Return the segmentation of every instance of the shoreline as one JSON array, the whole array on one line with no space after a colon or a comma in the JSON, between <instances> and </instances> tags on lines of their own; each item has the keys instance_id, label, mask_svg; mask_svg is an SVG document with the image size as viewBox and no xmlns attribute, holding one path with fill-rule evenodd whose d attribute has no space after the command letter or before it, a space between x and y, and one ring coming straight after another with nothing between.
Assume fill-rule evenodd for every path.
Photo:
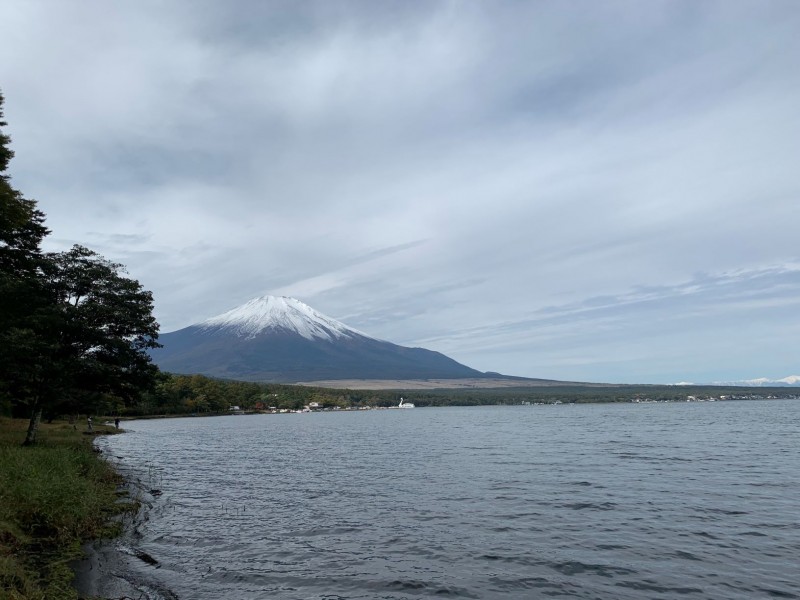
<instances>
[{"instance_id":1,"label":"shoreline","mask_svg":"<svg viewBox=\"0 0 800 600\"><path fill-rule=\"evenodd\" d=\"M144 483L135 471L135 467L129 467L111 459L107 449L98 448L93 442L93 447L100 457L121 479L118 489L122 501L136 502L138 506L135 513L124 513L114 518L122 527L116 537L90 540L81 546L84 556L71 562L69 566L74 574L72 586L80 599L113 600L132 598L139 600L179 600L175 594L149 577L148 570L161 568L158 561L145 552L137 548L137 538L141 537L139 527L147 521L160 490L152 489ZM120 434L126 433L124 429L119 429Z\"/></svg>"},{"instance_id":2,"label":"shoreline","mask_svg":"<svg viewBox=\"0 0 800 600\"><path fill-rule=\"evenodd\" d=\"M117 431L99 423L92 432L65 421L40 424L36 445L22 446L28 426L28 420L2 417L0 421L0 559L0 580L3 592L19 600L49 598L75 598L75 572L70 565L83 557L82 548L96 541L116 537L122 528L122 523L137 507L130 497L118 493L123 478L110 462L100 455L94 441Z\"/></svg>"}]
</instances>

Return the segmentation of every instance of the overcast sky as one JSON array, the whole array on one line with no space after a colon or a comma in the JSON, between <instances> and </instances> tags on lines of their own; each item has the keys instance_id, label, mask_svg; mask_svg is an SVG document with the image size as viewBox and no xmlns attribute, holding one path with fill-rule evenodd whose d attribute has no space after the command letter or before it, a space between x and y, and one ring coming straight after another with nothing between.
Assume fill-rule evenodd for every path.
<instances>
[{"instance_id":1,"label":"overcast sky","mask_svg":"<svg viewBox=\"0 0 800 600\"><path fill-rule=\"evenodd\" d=\"M161 330L170 332L229 309L261 294L290 295L377 338L440 351L474 368L524 376L603 382L703 382L800 375L800 1L630 2L213 1L4 0L0 5L0 84L16 156L11 165L12 182L47 213L50 251L79 242L128 267L129 273L154 293Z\"/></svg>"}]
</instances>

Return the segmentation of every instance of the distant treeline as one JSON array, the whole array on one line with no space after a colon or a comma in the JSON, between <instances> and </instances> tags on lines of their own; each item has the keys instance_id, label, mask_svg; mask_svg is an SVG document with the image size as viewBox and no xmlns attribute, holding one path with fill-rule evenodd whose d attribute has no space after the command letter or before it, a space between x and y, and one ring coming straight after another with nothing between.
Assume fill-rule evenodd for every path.
<instances>
[{"instance_id":1,"label":"distant treeline","mask_svg":"<svg viewBox=\"0 0 800 600\"><path fill-rule=\"evenodd\" d=\"M106 407L109 414L115 411L128 416L205 414L227 414L233 406L245 411L296 410L315 402L322 408L373 407L385 407L397 405L401 396L411 401L418 407L445 406L510 405L528 403L593 403L651 401L685 402L689 396L699 399L741 399L759 397L792 397L800 395L800 391L789 388L727 388L708 386L635 386L601 387L570 386L457 390L344 390L281 384L244 382L216 379L198 375L178 375L160 372L154 390L143 394L137 403Z\"/></svg>"},{"instance_id":2,"label":"distant treeline","mask_svg":"<svg viewBox=\"0 0 800 600\"><path fill-rule=\"evenodd\" d=\"M352 392L281 384L256 383L216 379L200 375L177 375L160 372L153 390L143 394L137 403L118 407L121 414L132 416L194 414L212 414L227 413L233 407L238 407L242 410L268 410L272 408L298 410L314 401L327 407L346 407L361 401L368 402L373 397L365 395L356 395Z\"/></svg>"},{"instance_id":3,"label":"distant treeline","mask_svg":"<svg viewBox=\"0 0 800 600\"><path fill-rule=\"evenodd\" d=\"M689 397L699 400L715 399L784 398L800 396L800 390L785 387L773 388L758 388L698 386L634 385L606 386L588 386L565 385L544 387L459 390L434 390L421 393L409 392L415 404L421 406L520 404L525 402L536 403L603 403L645 401L662 402L685 402Z\"/></svg>"}]
</instances>

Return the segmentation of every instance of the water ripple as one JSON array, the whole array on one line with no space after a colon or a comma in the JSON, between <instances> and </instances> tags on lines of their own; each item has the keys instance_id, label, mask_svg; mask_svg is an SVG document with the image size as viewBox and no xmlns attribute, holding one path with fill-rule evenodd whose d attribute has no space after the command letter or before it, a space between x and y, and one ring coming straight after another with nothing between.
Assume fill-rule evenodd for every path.
<instances>
[{"instance_id":1,"label":"water ripple","mask_svg":"<svg viewBox=\"0 0 800 600\"><path fill-rule=\"evenodd\" d=\"M153 598L319 599L504 598L552 597L641 599L682 597L703 599L798 598L800 463L800 403L778 402L583 406L560 410L549 407L491 407L336 413L142 421L130 423L130 433L101 440L111 460L125 465L149 493L140 498L150 508L147 516L119 544L133 556L150 556L154 563L136 559L126 579L149 583Z\"/></svg>"}]
</instances>

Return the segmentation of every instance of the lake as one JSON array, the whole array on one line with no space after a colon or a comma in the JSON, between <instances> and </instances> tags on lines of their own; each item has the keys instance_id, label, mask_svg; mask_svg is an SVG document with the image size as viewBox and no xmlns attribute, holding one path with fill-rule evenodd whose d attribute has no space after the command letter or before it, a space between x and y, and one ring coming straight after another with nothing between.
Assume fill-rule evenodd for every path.
<instances>
[{"instance_id":1,"label":"lake","mask_svg":"<svg viewBox=\"0 0 800 600\"><path fill-rule=\"evenodd\" d=\"M701 403L469 407L145 420L123 423L128 433L99 439L98 444L128 476L139 480L141 498L152 508L114 544L123 553L114 573L134 583L149 598L244 599L597 598L799 598L800 587L800 400ZM153 566L135 555L158 561Z\"/></svg>"}]
</instances>

